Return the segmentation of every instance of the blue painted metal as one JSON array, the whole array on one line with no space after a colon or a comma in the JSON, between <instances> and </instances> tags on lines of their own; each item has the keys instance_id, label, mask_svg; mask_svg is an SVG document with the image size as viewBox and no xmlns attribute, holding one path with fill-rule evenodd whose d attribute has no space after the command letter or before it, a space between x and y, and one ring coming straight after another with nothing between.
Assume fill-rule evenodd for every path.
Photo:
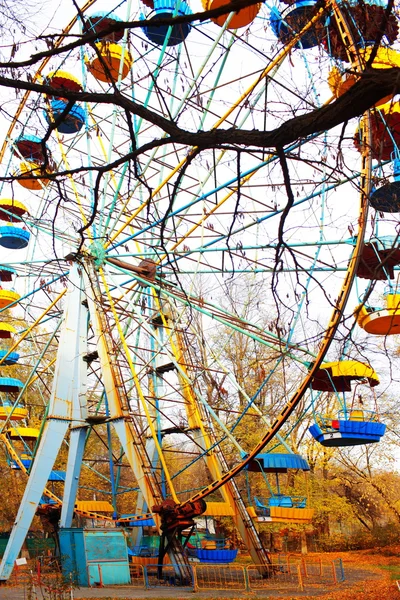
<instances>
[{"instance_id":1,"label":"blue painted metal","mask_svg":"<svg viewBox=\"0 0 400 600\"><path fill-rule=\"evenodd\" d=\"M270 507L300 508L306 508L307 504L307 498L303 496L288 496L281 494L277 495L274 495L268 498L264 498L254 497L254 503L257 509L262 511L265 516L270 516Z\"/></svg>"},{"instance_id":2,"label":"blue painted metal","mask_svg":"<svg viewBox=\"0 0 400 600\"><path fill-rule=\"evenodd\" d=\"M213 550L201 549L197 549L196 554L198 559L203 563L211 563L224 564L233 562L236 558L239 549L228 550L230 549L220 549Z\"/></svg>"},{"instance_id":3,"label":"blue painted metal","mask_svg":"<svg viewBox=\"0 0 400 600\"><path fill-rule=\"evenodd\" d=\"M130 583L130 577L127 544L124 532L118 529L96 529L66 528L59 531L60 550L63 557L62 566L64 575L69 578L72 574L73 582L81 586L97 585L101 582L105 585L121 585Z\"/></svg>"},{"instance_id":4,"label":"blue painted metal","mask_svg":"<svg viewBox=\"0 0 400 600\"><path fill-rule=\"evenodd\" d=\"M149 40L158 45L163 45L170 30L169 38L166 43L167 46L174 46L180 44L186 39L190 32L191 26L189 23L185 24L179 24L171 26L165 25L157 25L157 20L164 18L168 18L172 16L181 16L192 14L191 10L187 3L183 0L179 2L179 0L154 0L154 9L155 15L149 18L150 24L142 27L144 33ZM141 19L147 18L142 15Z\"/></svg>"},{"instance_id":5,"label":"blue painted metal","mask_svg":"<svg viewBox=\"0 0 400 600\"><path fill-rule=\"evenodd\" d=\"M79 318L82 307L81 275L75 263L70 272L71 282L67 297L67 302L56 361L54 381L49 403L49 411L41 439L15 522L0 567L0 580L8 579L11 574L15 561L20 551L51 473L61 445L68 430L71 417L74 388L77 384L71 376L71 366L75 363L80 350L78 331Z\"/></svg>"},{"instance_id":6,"label":"blue painted metal","mask_svg":"<svg viewBox=\"0 0 400 600\"><path fill-rule=\"evenodd\" d=\"M65 471L56 470L52 470L48 479L48 481L54 482L58 482L60 481L64 482L65 480Z\"/></svg>"},{"instance_id":7,"label":"blue painted metal","mask_svg":"<svg viewBox=\"0 0 400 600\"><path fill-rule=\"evenodd\" d=\"M257 455L255 459L249 463L248 468L249 471L280 472L285 472L289 469L297 469L305 471L309 471L310 469L307 460L296 454L288 453L262 453Z\"/></svg>"},{"instance_id":8,"label":"blue painted metal","mask_svg":"<svg viewBox=\"0 0 400 600\"><path fill-rule=\"evenodd\" d=\"M86 119L85 110L78 105L74 105L69 112L56 127L56 130L64 134L73 134L78 132L84 126ZM44 114L46 121L50 124L57 120L63 113L68 103L66 101L57 99L50 102L51 112L45 109Z\"/></svg>"},{"instance_id":9,"label":"blue painted metal","mask_svg":"<svg viewBox=\"0 0 400 600\"><path fill-rule=\"evenodd\" d=\"M123 524L116 524L122 526L137 527L155 527L155 521L151 518L147 519L130 521L121 525ZM137 517L141 515L135 514L123 514L118 518L123 519L125 519L131 517Z\"/></svg>"},{"instance_id":10,"label":"blue painted metal","mask_svg":"<svg viewBox=\"0 0 400 600\"><path fill-rule=\"evenodd\" d=\"M20 459L21 462L26 469L29 469L32 463L32 459ZM20 466L16 461L12 461L11 466L12 469L16 470L20 470Z\"/></svg>"},{"instance_id":11,"label":"blue painted metal","mask_svg":"<svg viewBox=\"0 0 400 600\"><path fill-rule=\"evenodd\" d=\"M8 225L9 226L0 227L0 246L10 249L20 249L24 248L28 245L30 237L29 231L12 226Z\"/></svg>"}]
</instances>

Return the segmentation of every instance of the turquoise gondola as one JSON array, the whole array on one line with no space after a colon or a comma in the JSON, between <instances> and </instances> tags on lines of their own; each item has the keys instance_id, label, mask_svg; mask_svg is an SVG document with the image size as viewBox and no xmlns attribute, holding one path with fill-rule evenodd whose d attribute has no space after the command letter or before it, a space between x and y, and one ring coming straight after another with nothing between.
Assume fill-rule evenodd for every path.
<instances>
[{"instance_id":1,"label":"turquoise gondola","mask_svg":"<svg viewBox=\"0 0 400 600\"><path fill-rule=\"evenodd\" d=\"M0 357L1 365L6 366L8 366L13 365L17 363L19 359L19 354L14 352L11 352L4 361L2 361L3 357L7 355L8 351L9 350L2 349L4 350L0 350Z\"/></svg>"},{"instance_id":2,"label":"turquoise gondola","mask_svg":"<svg viewBox=\"0 0 400 600\"><path fill-rule=\"evenodd\" d=\"M163 45L168 32L171 26L166 25L156 25L157 20L164 18L169 18L173 16L181 16L193 14L186 2L182 0L179 4L179 8L177 8L177 0L154 0L154 16L150 12L149 19L151 24L142 27L143 32L149 40L158 45ZM186 39L190 32L191 27L189 23L172 25L170 36L167 42L167 46L174 46L180 44ZM141 15L142 20L148 18Z\"/></svg>"},{"instance_id":3,"label":"turquoise gondola","mask_svg":"<svg viewBox=\"0 0 400 600\"><path fill-rule=\"evenodd\" d=\"M15 275L16 271L11 267L3 265L0 265L0 281L3 282L11 282L12 280L12 276Z\"/></svg>"},{"instance_id":4,"label":"turquoise gondola","mask_svg":"<svg viewBox=\"0 0 400 600\"><path fill-rule=\"evenodd\" d=\"M26 230L11 226L0 227L0 246L10 249L23 249L28 245L30 237L30 233Z\"/></svg>"},{"instance_id":5,"label":"turquoise gondola","mask_svg":"<svg viewBox=\"0 0 400 600\"><path fill-rule=\"evenodd\" d=\"M42 142L41 138L31 135L27 134L21 136L15 140L16 153L22 156L26 160L40 164L44 163L45 159Z\"/></svg>"},{"instance_id":6,"label":"turquoise gondola","mask_svg":"<svg viewBox=\"0 0 400 600\"><path fill-rule=\"evenodd\" d=\"M0 391L3 392L8 392L13 393L17 392L24 387L24 384L19 380L14 378L6 377L0 377Z\"/></svg>"},{"instance_id":7,"label":"turquoise gondola","mask_svg":"<svg viewBox=\"0 0 400 600\"><path fill-rule=\"evenodd\" d=\"M122 20L117 15L111 12L104 12L99 11L99 12L94 13L85 19L85 26L90 32L94 32L100 35L100 34ZM125 31L121 28L120 30L101 36L101 40L108 40L116 43L122 39Z\"/></svg>"}]
</instances>

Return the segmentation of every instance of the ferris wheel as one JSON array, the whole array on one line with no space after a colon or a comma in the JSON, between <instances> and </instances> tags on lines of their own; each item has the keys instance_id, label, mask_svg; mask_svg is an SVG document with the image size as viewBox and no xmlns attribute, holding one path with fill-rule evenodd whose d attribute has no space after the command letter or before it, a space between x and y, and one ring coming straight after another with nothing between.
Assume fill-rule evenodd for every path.
<instances>
[{"instance_id":1,"label":"ferris wheel","mask_svg":"<svg viewBox=\"0 0 400 600\"><path fill-rule=\"evenodd\" d=\"M36 511L59 512L61 528L70 528L74 515L123 523L152 522L163 537L163 547L184 577L189 566L179 538L200 514L231 515L254 561L261 569L270 561L257 534L256 520L273 520L309 520L305 505L276 501L251 505L242 490L243 473L305 467L289 450L284 433L299 418L298 407L313 409L317 419L311 434L321 443L334 446L375 442L384 434L384 425L344 397L354 381L374 388L380 380L371 366L362 361L349 333L357 321L369 335L395 334L399 315L394 270L400 259L392 213L397 212L399 109L392 97L385 98L351 130L321 131L276 148L212 139L214 130L271 131L287 120L330 103L356 83L367 64L386 8L378 2L367 3L362 14L352 2L329 2L324 8L311 1L246 7L233 13L196 21L187 2L153 0L141 3L124 2L111 10L100 2L88 2L67 26L55 45L56 51L32 73L33 88L18 105L1 152L3 176L0 200L0 243L6 254L1 271L1 351L2 439L13 467L27 474L28 482L0 570L0 579L7 579ZM398 33L397 16L389 14L374 68L397 66L399 58L392 46ZM387 281L390 291L386 308L367 305L375 280ZM339 399L340 417L317 416L324 406L325 394ZM291 457L283 465L265 455L280 444ZM186 144L187 134L210 131L210 142ZM68 44L66 36L83 36L88 44ZM375 211L372 226L367 221L369 201ZM355 276L366 283L354 292ZM210 2L204 10L219 8L220 2ZM118 23L130 21L137 25L125 29ZM185 136L175 136L178 126Z\"/></svg>"}]
</instances>

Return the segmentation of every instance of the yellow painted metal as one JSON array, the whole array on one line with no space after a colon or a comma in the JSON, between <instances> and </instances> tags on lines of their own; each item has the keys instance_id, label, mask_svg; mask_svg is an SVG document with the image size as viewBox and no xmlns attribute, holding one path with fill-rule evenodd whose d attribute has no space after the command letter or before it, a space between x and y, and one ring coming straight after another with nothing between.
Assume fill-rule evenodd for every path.
<instances>
[{"instance_id":1,"label":"yellow painted metal","mask_svg":"<svg viewBox=\"0 0 400 600\"><path fill-rule=\"evenodd\" d=\"M82 91L82 84L79 79L70 73L66 71L60 70L55 70L57 71L52 71L45 76L46 81L50 86L52 83L52 79L64 80L68 82L71 82L75 84L74 88L78 91ZM67 85L65 89L68 89ZM62 90L59 91L62 92Z\"/></svg>"},{"instance_id":2,"label":"yellow painted metal","mask_svg":"<svg viewBox=\"0 0 400 600\"><path fill-rule=\"evenodd\" d=\"M231 19L226 29L237 29L249 25L256 17L262 5L260 2L241 9L236 12ZM202 4L205 11L217 8L226 4L226 0L202 0ZM213 22L222 27L225 23L230 13L217 17L211 19Z\"/></svg>"},{"instance_id":3,"label":"yellow painted metal","mask_svg":"<svg viewBox=\"0 0 400 600\"><path fill-rule=\"evenodd\" d=\"M351 31L338 3L334 0L330 0L328 5L332 11L345 46L348 58L353 70L362 70L362 63L360 59L359 49L354 40Z\"/></svg>"},{"instance_id":4,"label":"yellow painted metal","mask_svg":"<svg viewBox=\"0 0 400 600\"><path fill-rule=\"evenodd\" d=\"M81 215L82 221L85 226L87 225L87 219L83 209L81 197L76 186L74 176L70 173L67 174L68 178L74 193L79 210ZM66 154L64 150L64 146L59 131L55 130L60 152L62 157L65 170L70 171L70 166ZM93 240L93 236L92 232L88 229L87 234L90 240ZM50 102L48 105L48 111L51 116L52 120L54 121L51 109Z\"/></svg>"},{"instance_id":5,"label":"yellow painted metal","mask_svg":"<svg viewBox=\"0 0 400 600\"><path fill-rule=\"evenodd\" d=\"M16 451L15 451L13 446L10 441L4 433L0 433L0 439L4 444L7 449L8 453L12 459L19 467L22 472L28 475L28 471L22 462L20 457ZM55 501L57 505L61 506L62 502L60 498L59 498L52 492L46 488L43 492L46 496Z\"/></svg>"},{"instance_id":6,"label":"yellow painted metal","mask_svg":"<svg viewBox=\"0 0 400 600\"><path fill-rule=\"evenodd\" d=\"M36 428L26 427L19 427L15 428L11 428L6 432L10 439L15 439L17 440L21 438L25 440L30 439L37 439L39 435L40 431Z\"/></svg>"},{"instance_id":7,"label":"yellow painted metal","mask_svg":"<svg viewBox=\"0 0 400 600\"><path fill-rule=\"evenodd\" d=\"M63 296L67 292L65 287L60 293L42 313L35 321L35 322L26 329L15 343L11 346L7 352L0 360L0 366L4 361L18 346L31 332L40 322L43 318L56 304Z\"/></svg>"},{"instance_id":8,"label":"yellow painted metal","mask_svg":"<svg viewBox=\"0 0 400 600\"><path fill-rule=\"evenodd\" d=\"M272 522L305 523L311 523L314 515L314 509L306 508L278 507L270 506L270 514Z\"/></svg>"},{"instance_id":9,"label":"yellow painted metal","mask_svg":"<svg viewBox=\"0 0 400 600\"><path fill-rule=\"evenodd\" d=\"M94 501L76 501L75 507L78 511L89 512L96 512L94 513L102 512L113 513L114 509L112 505L107 501L98 501L92 500Z\"/></svg>"},{"instance_id":10,"label":"yellow painted metal","mask_svg":"<svg viewBox=\"0 0 400 600\"><path fill-rule=\"evenodd\" d=\"M203 515L206 516L234 516L235 512L230 504L226 502L207 502L207 508Z\"/></svg>"},{"instance_id":11,"label":"yellow painted metal","mask_svg":"<svg viewBox=\"0 0 400 600\"><path fill-rule=\"evenodd\" d=\"M355 409L357 410L351 410L349 416L349 420L352 421L364 421L365 419L364 411L359 409Z\"/></svg>"},{"instance_id":12,"label":"yellow painted metal","mask_svg":"<svg viewBox=\"0 0 400 600\"><path fill-rule=\"evenodd\" d=\"M270 427L260 441L242 462L223 474L221 478L217 479L187 500L187 503L206 497L212 492L220 488L237 475L275 436L308 390L311 381L318 370L330 346L347 302L360 258L364 239L368 213L368 198L371 187L371 156L370 152L371 142L371 133L369 113L363 119L363 149L360 187L361 191L357 235L355 236L356 242L348 265L348 269L323 339L312 367L305 376L297 390Z\"/></svg>"},{"instance_id":13,"label":"yellow painted metal","mask_svg":"<svg viewBox=\"0 0 400 600\"><path fill-rule=\"evenodd\" d=\"M196 437L196 441L205 453L204 459L211 476L217 480L222 478L223 468L216 450L213 446L213 442L204 425L206 419L204 418L195 393L190 383L190 379L187 372L187 360L185 360L184 345L180 333L176 331L172 334L170 319L166 319L157 297L155 297L155 302L162 320L163 325L169 332L172 352L179 367L178 375L181 389L185 402L185 409L189 426L200 433ZM253 525L234 482L230 481L225 485L221 487L221 492L224 502L219 504L225 504L254 562L266 564L266 557L265 552L258 539L257 533Z\"/></svg>"},{"instance_id":14,"label":"yellow painted metal","mask_svg":"<svg viewBox=\"0 0 400 600\"><path fill-rule=\"evenodd\" d=\"M215 212L228 200L238 191L239 183L238 186L231 189L224 198L208 211L206 215L202 215L199 221L192 226L171 248L169 251L172 252L180 245L190 236ZM256 172L252 172L241 179L240 186L242 186L254 176ZM163 259L162 255L159 260Z\"/></svg>"},{"instance_id":15,"label":"yellow painted metal","mask_svg":"<svg viewBox=\"0 0 400 600\"><path fill-rule=\"evenodd\" d=\"M22 472L28 475L28 471L24 465L21 459L24 455L19 456L10 441L3 432L0 436L0 441L3 442L7 449L8 453L12 459L18 466ZM97 519L105 520L113 522L112 518L105 515L99 515L98 513L82 509L84 508L77 508L75 512L83 517ZM46 487L42 493L47 497L51 499L55 502L54 507L62 505L62 500L55 494Z\"/></svg>"},{"instance_id":16,"label":"yellow painted metal","mask_svg":"<svg viewBox=\"0 0 400 600\"><path fill-rule=\"evenodd\" d=\"M31 378L27 386L28 387L29 387L38 379L40 375L44 374L50 367L54 365L56 361L56 357L54 357L47 366L39 371L37 371L35 375Z\"/></svg>"},{"instance_id":17,"label":"yellow painted metal","mask_svg":"<svg viewBox=\"0 0 400 600\"><path fill-rule=\"evenodd\" d=\"M42 188L47 186L51 182L47 176L46 178L46 173L50 173L50 171L44 171L41 166L35 163L31 162L21 162L20 165L19 170L14 173L14 175L17 179L18 183L23 187L30 190L34 191L38 191L42 190Z\"/></svg>"},{"instance_id":18,"label":"yellow painted metal","mask_svg":"<svg viewBox=\"0 0 400 600\"><path fill-rule=\"evenodd\" d=\"M346 92L361 77L353 72L349 72L341 73L337 67L333 67L328 76L328 84L335 96L337 98ZM396 67L400 67L400 52L388 47L381 46L378 50L372 64L373 68L384 69ZM372 52L373 46L369 46L357 50L361 61L366 65ZM379 102L375 104L375 107L379 107L390 100L394 94L383 97Z\"/></svg>"}]
</instances>

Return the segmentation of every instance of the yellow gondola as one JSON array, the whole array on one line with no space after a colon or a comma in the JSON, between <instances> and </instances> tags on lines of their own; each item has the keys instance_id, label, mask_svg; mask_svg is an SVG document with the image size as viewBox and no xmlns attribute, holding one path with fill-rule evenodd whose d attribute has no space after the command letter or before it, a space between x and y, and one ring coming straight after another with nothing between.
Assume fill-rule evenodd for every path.
<instances>
[{"instance_id":1,"label":"yellow gondola","mask_svg":"<svg viewBox=\"0 0 400 600\"><path fill-rule=\"evenodd\" d=\"M91 61L87 63L87 68L94 77L100 81L104 82L117 81L119 76L121 61L122 59L121 74L121 78L122 80L126 78L133 64L133 59L130 53L127 49L123 50L121 46L114 43L105 42L101 43L97 43L96 46L101 56L101 61L97 53Z\"/></svg>"},{"instance_id":2,"label":"yellow gondola","mask_svg":"<svg viewBox=\"0 0 400 600\"><path fill-rule=\"evenodd\" d=\"M10 417L11 421L19 421L27 418L28 414L28 409L21 407L16 407L12 413L11 418L10 416L12 409L12 405L4 405L0 407L0 420L6 420Z\"/></svg>"},{"instance_id":3,"label":"yellow gondola","mask_svg":"<svg viewBox=\"0 0 400 600\"><path fill-rule=\"evenodd\" d=\"M256 17L260 9L262 4L258 3L241 9L235 13L229 23L227 29L237 29L249 25ZM217 8L226 4L226 0L202 0L202 4L205 11ZM216 24L222 27L225 24L228 14L210 19Z\"/></svg>"},{"instance_id":4,"label":"yellow gondola","mask_svg":"<svg viewBox=\"0 0 400 600\"><path fill-rule=\"evenodd\" d=\"M372 308L367 308L363 305L358 306L354 313L358 325L368 333L375 335L391 335L400 333L400 294L386 294L386 309Z\"/></svg>"},{"instance_id":5,"label":"yellow gondola","mask_svg":"<svg viewBox=\"0 0 400 600\"><path fill-rule=\"evenodd\" d=\"M357 361L334 361L336 362L323 363L316 373L312 380L311 384L312 390L331 392L342 392L351 391L351 382L363 380L367 379L371 387L373 387L379 384L379 378L375 371L367 364Z\"/></svg>"},{"instance_id":6,"label":"yellow gondola","mask_svg":"<svg viewBox=\"0 0 400 600\"><path fill-rule=\"evenodd\" d=\"M14 222L14 217L18 217L18 220L25 214L29 212L25 205L18 201L13 199L0 199L0 220L11 222Z\"/></svg>"},{"instance_id":7,"label":"yellow gondola","mask_svg":"<svg viewBox=\"0 0 400 600\"><path fill-rule=\"evenodd\" d=\"M12 335L16 333L16 329L10 324L5 322L0 322L0 339L10 339Z\"/></svg>"},{"instance_id":8,"label":"yellow gondola","mask_svg":"<svg viewBox=\"0 0 400 600\"><path fill-rule=\"evenodd\" d=\"M354 73L341 73L337 67L333 67L328 76L328 84L333 94L337 98L344 94L349 89L359 80L360 76ZM400 53L390 48L384 47L380 47L372 64L373 68L380 69L386 69L396 67L400 67ZM367 63L371 54L372 46L359 50L360 58ZM378 107L390 101L394 94L392 94L381 99L373 106Z\"/></svg>"},{"instance_id":9,"label":"yellow gondola","mask_svg":"<svg viewBox=\"0 0 400 600\"><path fill-rule=\"evenodd\" d=\"M45 78L45 83L56 89L61 92L64 91L81 92L83 88L81 83L75 76L68 72L60 70L58 70L49 73Z\"/></svg>"},{"instance_id":10,"label":"yellow gondola","mask_svg":"<svg viewBox=\"0 0 400 600\"><path fill-rule=\"evenodd\" d=\"M19 170L14 174L17 179L18 183L23 187L30 190L34 191L38 191L45 187L49 184L50 180L44 175L51 171L43 171L43 168L37 164L32 162L21 162Z\"/></svg>"},{"instance_id":11,"label":"yellow gondola","mask_svg":"<svg viewBox=\"0 0 400 600\"><path fill-rule=\"evenodd\" d=\"M15 428L11 428L6 432L9 438L15 440L21 440L19 439L28 440L36 440L39 436L40 431L36 428L28 427L17 427Z\"/></svg>"},{"instance_id":12,"label":"yellow gondola","mask_svg":"<svg viewBox=\"0 0 400 600\"><path fill-rule=\"evenodd\" d=\"M20 299L20 295L16 292L11 290L0 289L0 308L5 308L11 304L12 304Z\"/></svg>"}]
</instances>

